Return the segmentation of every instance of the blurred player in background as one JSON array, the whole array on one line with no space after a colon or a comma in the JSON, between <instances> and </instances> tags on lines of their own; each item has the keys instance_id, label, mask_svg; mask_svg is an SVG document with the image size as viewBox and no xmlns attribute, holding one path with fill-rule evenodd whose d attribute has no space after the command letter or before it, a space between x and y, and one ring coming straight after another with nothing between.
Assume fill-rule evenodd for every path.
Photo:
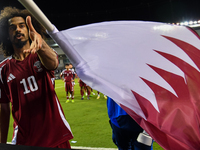
<instances>
[{"instance_id":1,"label":"blurred player in background","mask_svg":"<svg viewBox=\"0 0 200 150\"><path fill-rule=\"evenodd\" d=\"M74 103L74 97L73 93L74 94L73 92L74 86L72 85L74 81L73 76L73 74L71 70L70 71L70 66L69 64L65 64L65 70L62 71L60 75L60 76L63 82L64 80L65 84L65 88L67 101L65 102L67 103L69 102L69 98L68 93L72 94L71 95L72 102Z\"/></svg>"},{"instance_id":2,"label":"blurred player in background","mask_svg":"<svg viewBox=\"0 0 200 150\"><path fill-rule=\"evenodd\" d=\"M68 70L71 70L73 75L73 82L72 80L73 92L72 90L73 93L73 97L74 95L74 90L75 82L75 78L77 78L77 75L74 68L73 67L73 66L70 62L69 67L70 69ZM71 97L71 93L69 97L70 99Z\"/></svg>"},{"instance_id":3,"label":"blurred player in background","mask_svg":"<svg viewBox=\"0 0 200 150\"><path fill-rule=\"evenodd\" d=\"M89 86L88 86L79 78L78 80L80 88L81 98L82 101L84 98L84 92L87 92L87 99L90 100L90 94L91 92Z\"/></svg>"}]
</instances>

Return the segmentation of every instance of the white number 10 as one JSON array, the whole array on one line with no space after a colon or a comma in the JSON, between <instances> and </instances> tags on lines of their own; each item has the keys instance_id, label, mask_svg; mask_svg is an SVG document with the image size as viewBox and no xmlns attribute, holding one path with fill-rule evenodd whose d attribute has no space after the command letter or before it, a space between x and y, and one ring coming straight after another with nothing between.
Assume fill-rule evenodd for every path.
<instances>
[{"instance_id":1,"label":"white number 10","mask_svg":"<svg viewBox=\"0 0 200 150\"><path fill-rule=\"evenodd\" d=\"M38 85L37 84L34 76L31 76L27 78L28 83L30 90L29 90L25 79L23 78L20 82L20 84L23 84L24 88L25 92L24 90L24 94L29 94L27 93L33 92L37 90L38 90Z\"/></svg>"}]
</instances>

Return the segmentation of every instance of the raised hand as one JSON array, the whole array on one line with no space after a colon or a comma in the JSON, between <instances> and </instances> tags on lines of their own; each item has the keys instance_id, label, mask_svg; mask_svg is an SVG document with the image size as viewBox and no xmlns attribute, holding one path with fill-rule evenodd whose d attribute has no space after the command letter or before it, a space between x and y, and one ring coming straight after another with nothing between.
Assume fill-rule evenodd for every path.
<instances>
[{"instance_id":1,"label":"raised hand","mask_svg":"<svg viewBox=\"0 0 200 150\"><path fill-rule=\"evenodd\" d=\"M31 17L29 16L27 16L26 21L27 25L29 29L29 36L32 42L29 49L23 51L24 53L29 52L33 53L33 54L37 52L37 51L41 49L43 42L43 40L40 34L38 33L37 32L33 26L31 21Z\"/></svg>"}]
</instances>

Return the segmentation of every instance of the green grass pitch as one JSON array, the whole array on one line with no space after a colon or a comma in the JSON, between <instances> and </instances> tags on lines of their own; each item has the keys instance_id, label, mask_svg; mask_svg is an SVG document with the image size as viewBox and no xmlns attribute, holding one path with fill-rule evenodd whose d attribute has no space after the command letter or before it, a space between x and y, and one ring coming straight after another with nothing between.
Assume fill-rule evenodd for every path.
<instances>
[{"instance_id":1,"label":"green grass pitch","mask_svg":"<svg viewBox=\"0 0 200 150\"><path fill-rule=\"evenodd\" d=\"M112 138L112 131L108 121L109 119L107 114L106 99L105 99L103 94L101 93L101 97L97 101L97 93L94 89L95 96L94 94L90 99L91 100L87 100L86 95L84 100L80 100L81 98L79 85L76 79L76 84L74 87L75 94L74 103L70 102L65 104L66 100L66 94L64 88L64 82L61 80L56 80L55 83L55 88L56 92L61 104L67 120L70 125L71 129L73 133L74 137L71 141L71 146L97 147L113 148L117 148L114 143L113 145ZM8 142L11 142L13 131L13 120L11 116L8 138ZM152 149L157 150L163 150L155 141Z\"/></svg>"}]
</instances>

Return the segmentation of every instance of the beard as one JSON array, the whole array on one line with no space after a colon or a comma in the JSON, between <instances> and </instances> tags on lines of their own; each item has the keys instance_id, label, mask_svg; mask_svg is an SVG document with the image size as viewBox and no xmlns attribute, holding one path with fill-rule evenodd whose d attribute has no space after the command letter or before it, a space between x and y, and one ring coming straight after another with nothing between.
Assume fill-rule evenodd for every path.
<instances>
[{"instance_id":1,"label":"beard","mask_svg":"<svg viewBox=\"0 0 200 150\"><path fill-rule=\"evenodd\" d=\"M15 46L15 47L20 49L24 47L23 46L27 44L28 40L27 38L26 40L25 38L25 36L24 34L17 32L16 33L14 36L14 40L13 43ZM16 38L18 37L22 37L20 39ZM25 40L22 41L22 39L24 39Z\"/></svg>"},{"instance_id":2,"label":"beard","mask_svg":"<svg viewBox=\"0 0 200 150\"><path fill-rule=\"evenodd\" d=\"M14 45L17 47L15 48L20 48L18 49L23 48L23 46L27 44L28 40L24 41L19 40L16 44L15 42Z\"/></svg>"}]
</instances>

